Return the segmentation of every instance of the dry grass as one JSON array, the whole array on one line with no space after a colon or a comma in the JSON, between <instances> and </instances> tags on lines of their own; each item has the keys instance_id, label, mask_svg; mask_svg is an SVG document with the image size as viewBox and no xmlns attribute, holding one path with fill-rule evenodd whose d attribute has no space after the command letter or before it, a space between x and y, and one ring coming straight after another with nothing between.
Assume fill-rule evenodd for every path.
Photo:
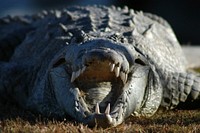
<instances>
[{"instance_id":1,"label":"dry grass","mask_svg":"<svg viewBox=\"0 0 200 133\"><path fill-rule=\"evenodd\" d=\"M40 116L36 116L28 111L24 111L17 107L9 104L4 105L0 105L0 132L16 132L20 133L27 132L37 133L44 132L42 133L56 132L60 133L61 132L70 132L75 133L79 132L83 133L104 132L138 132L142 133L155 132L178 132L193 133L200 132L200 110L184 110L158 111L153 117L149 118L144 118L142 117L138 118L131 116L122 124L116 127L107 129L95 128L89 128L84 125L75 123L65 120L61 121L55 120L49 120L45 118L41 118Z\"/></svg>"},{"instance_id":2,"label":"dry grass","mask_svg":"<svg viewBox=\"0 0 200 133\"><path fill-rule=\"evenodd\" d=\"M162 132L175 132L196 133L200 132L200 109L192 110L180 110L162 111L158 111L153 117L149 118L138 118L131 116L122 124L116 127L112 128L105 129L97 128L89 128L84 125L71 122L66 120L60 121L55 120L51 120L44 118L39 117L41 116L36 116L28 111L24 111L11 103L7 103L1 104L0 102L0 133L4 132L21 133L27 132L32 133L45 133L56 132L58 133L63 132L78 133L76 132L85 133L92 133L123 132L137 132L141 133ZM196 103L198 104L200 108L200 104Z\"/></svg>"},{"instance_id":3,"label":"dry grass","mask_svg":"<svg viewBox=\"0 0 200 133\"><path fill-rule=\"evenodd\" d=\"M64 121L55 121L51 120L47 122L42 121L38 120L37 122L33 123L30 122L21 118L11 119L12 120L7 119L7 120L0 121L0 132L31 132L35 133L44 132L75 132L73 133L81 132L85 133L96 132L188 132L200 132L200 115L199 111L171 111L162 115L164 114L156 114L154 117L150 118L136 118L132 117L127 120L126 122L119 126L114 128L106 129L99 129L95 128L91 129L86 126L84 126L81 124L74 124Z\"/></svg>"}]
</instances>

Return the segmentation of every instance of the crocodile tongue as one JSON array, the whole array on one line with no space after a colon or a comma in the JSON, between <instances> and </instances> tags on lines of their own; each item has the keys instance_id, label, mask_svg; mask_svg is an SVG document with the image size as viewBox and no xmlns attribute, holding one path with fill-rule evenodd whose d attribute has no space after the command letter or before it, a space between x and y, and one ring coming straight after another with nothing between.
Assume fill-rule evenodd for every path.
<instances>
[{"instance_id":1,"label":"crocodile tongue","mask_svg":"<svg viewBox=\"0 0 200 133\"><path fill-rule=\"evenodd\" d=\"M88 86L83 86L80 88L79 88L81 92L81 95L88 106L88 107L93 113L96 103L100 104L100 108L101 110L105 110L106 107L108 103L114 104L113 101L117 101L113 99L114 95L112 94L117 94L113 91L111 82L92 82L88 84L90 85Z\"/></svg>"}]
</instances>

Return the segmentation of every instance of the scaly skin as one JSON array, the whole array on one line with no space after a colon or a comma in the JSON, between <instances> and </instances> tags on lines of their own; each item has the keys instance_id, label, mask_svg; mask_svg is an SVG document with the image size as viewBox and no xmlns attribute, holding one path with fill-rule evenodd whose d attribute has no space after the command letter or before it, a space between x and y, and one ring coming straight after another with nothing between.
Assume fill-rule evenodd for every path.
<instances>
[{"instance_id":1,"label":"scaly skin","mask_svg":"<svg viewBox=\"0 0 200 133\"><path fill-rule=\"evenodd\" d=\"M135 11L126 7L123 9L114 7L92 6L86 7L71 7L58 11L44 11L38 14L32 16L16 17L5 17L0 20L0 34L4 34L0 39L0 92L1 100L13 100L23 108L28 109L36 113L40 113L45 116L66 118L69 115L77 121L93 126L97 125L104 128L119 125L128 117L132 114L136 115L149 116L153 115L160 106L170 109L176 107L179 102L183 102L188 99L194 100L198 99L200 90L200 79L196 73L188 73L185 59L180 46L171 28L167 22L161 18L154 15Z\"/></svg>"}]
</instances>

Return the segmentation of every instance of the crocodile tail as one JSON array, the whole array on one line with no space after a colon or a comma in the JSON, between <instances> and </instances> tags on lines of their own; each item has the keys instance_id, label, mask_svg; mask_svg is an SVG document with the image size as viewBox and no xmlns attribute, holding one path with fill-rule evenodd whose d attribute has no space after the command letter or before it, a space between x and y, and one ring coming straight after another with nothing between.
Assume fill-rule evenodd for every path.
<instances>
[{"instance_id":1,"label":"crocodile tail","mask_svg":"<svg viewBox=\"0 0 200 133\"><path fill-rule=\"evenodd\" d=\"M171 73L165 81L167 81L165 85L165 89L163 91L163 97L161 105L162 106L168 109L172 109L176 107L180 102L191 101L191 102L195 100L199 99L200 95L200 75L199 75L195 73Z\"/></svg>"}]
</instances>

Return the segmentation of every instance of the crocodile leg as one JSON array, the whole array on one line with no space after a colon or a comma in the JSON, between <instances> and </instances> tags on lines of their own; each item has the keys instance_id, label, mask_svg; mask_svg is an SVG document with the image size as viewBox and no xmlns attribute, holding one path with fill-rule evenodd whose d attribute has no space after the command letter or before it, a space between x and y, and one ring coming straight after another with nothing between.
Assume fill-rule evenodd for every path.
<instances>
[{"instance_id":1,"label":"crocodile leg","mask_svg":"<svg viewBox=\"0 0 200 133\"><path fill-rule=\"evenodd\" d=\"M0 60L0 101L13 101L13 100L17 102L17 100L20 104L25 105L24 103L27 101L27 96L28 91L26 91L22 90L23 86L22 82L24 82L24 80L22 80L22 77L27 74L24 67L22 67L18 64L13 62L14 63L1 62ZM21 86L18 84L22 84Z\"/></svg>"},{"instance_id":2,"label":"crocodile leg","mask_svg":"<svg viewBox=\"0 0 200 133\"><path fill-rule=\"evenodd\" d=\"M165 81L167 81L165 85L166 86L164 90L163 91L163 99L161 105L162 106L168 109L172 109L176 107L179 103L180 102L185 102L186 100L193 101L199 99L200 95L200 77L198 74L192 73L170 73L168 77Z\"/></svg>"},{"instance_id":3,"label":"crocodile leg","mask_svg":"<svg viewBox=\"0 0 200 133\"><path fill-rule=\"evenodd\" d=\"M9 67L9 63L1 62L0 63L0 102L1 100L5 100L8 98L6 98L8 95L9 90L5 88L10 88L8 87L9 85L11 80L8 80L7 75L8 77Z\"/></svg>"}]
</instances>

